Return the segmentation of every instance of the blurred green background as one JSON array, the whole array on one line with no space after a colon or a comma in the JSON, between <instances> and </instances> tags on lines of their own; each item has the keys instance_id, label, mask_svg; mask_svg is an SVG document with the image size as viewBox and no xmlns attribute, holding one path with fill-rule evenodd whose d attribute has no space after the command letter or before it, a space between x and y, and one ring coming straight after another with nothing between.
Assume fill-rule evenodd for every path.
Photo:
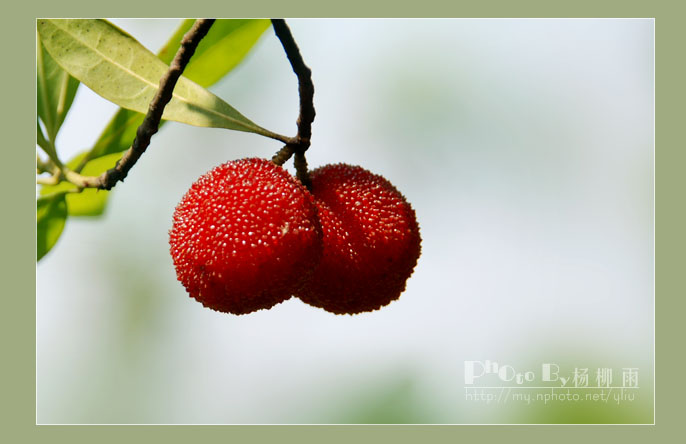
<instances>
[{"instance_id":1,"label":"blurred green background","mask_svg":"<svg viewBox=\"0 0 686 444\"><path fill-rule=\"evenodd\" d=\"M269 157L281 146L256 135L170 123L163 128L125 182L117 186L101 219L69 219L61 240L37 266L37 422L46 423L653 423L654 294L654 176L654 22L650 20L288 20L313 75L317 113L308 161L312 167L334 162L357 164L387 177L412 201L422 228L423 254L402 298L382 310L352 317L332 315L292 299L269 310L239 317L212 312L189 298L175 276L166 238L175 205L196 177L226 160L249 156ZM540 373L541 363L557 363L566 373L583 366L592 369L614 368L614 385L620 384L622 367L638 368L639 386L631 402L478 402L465 398L464 361L489 360ZM243 64L211 89L259 125L280 133L294 134L298 108L297 83L277 39L269 29ZM82 86L57 142L62 158L90 147L117 108ZM155 52L173 32L178 20L112 20ZM490 385L512 385L490 379Z\"/></svg>"}]
</instances>

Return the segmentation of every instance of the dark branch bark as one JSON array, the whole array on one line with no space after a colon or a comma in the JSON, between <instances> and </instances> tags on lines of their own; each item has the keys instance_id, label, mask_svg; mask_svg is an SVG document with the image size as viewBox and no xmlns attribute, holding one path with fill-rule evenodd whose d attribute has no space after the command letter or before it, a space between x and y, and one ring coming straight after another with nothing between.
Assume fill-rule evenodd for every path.
<instances>
[{"instance_id":1,"label":"dark branch bark","mask_svg":"<svg viewBox=\"0 0 686 444\"><path fill-rule=\"evenodd\" d=\"M296 156L296 167L299 179L306 185L310 183L304 153L310 146L311 132L311 127L316 114L313 102L314 90L310 68L306 66L289 28L283 19L272 19L273 28L282 45L294 72L298 79L300 103L300 110L297 122L298 132L296 137L274 156L273 161L278 164L283 164L294 152Z\"/></svg>"},{"instance_id":2,"label":"dark branch bark","mask_svg":"<svg viewBox=\"0 0 686 444\"><path fill-rule=\"evenodd\" d=\"M97 178L97 183L87 185L93 187L108 190L115 186L117 182L124 180L128 173L148 147L152 136L158 131L163 112L165 107L171 99L174 88L178 80L195 51L199 43L209 30L215 19L199 19L194 24L192 28L184 35L179 48L167 72L160 80L158 92L150 103L148 111L143 122L139 127L132 145L117 163L115 167L107 171Z\"/></svg>"},{"instance_id":3,"label":"dark branch bark","mask_svg":"<svg viewBox=\"0 0 686 444\"><path fill-rule=\"evenodd\" d=\"M294 161L294 165L296 170L296 175L303 185L311 191L311 181L308 170L307 162L303 150L295 153Z\"/></svg>"},{"instance_id":4,"label":"dark branch bark","mask_svg":"<svg viewBox=\"0 0 686 444\"><path fill-rule=\"evenodd\" d=\"M287 161L291 158L294 152L294 146L287 144L282 148L272 157L271 162L279 166L281 166Z\"/></svg>"}]
</instances>

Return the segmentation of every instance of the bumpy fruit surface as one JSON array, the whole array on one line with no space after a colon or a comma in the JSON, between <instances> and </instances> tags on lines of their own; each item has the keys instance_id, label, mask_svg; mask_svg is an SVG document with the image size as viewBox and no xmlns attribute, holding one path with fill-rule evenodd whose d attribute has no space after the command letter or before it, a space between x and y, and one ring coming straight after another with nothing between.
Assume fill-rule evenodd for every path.
<instances>
[{"instance_id":1,"label":"bumpy fruit surface","mask_svg":"<svg viewBox=\"0 0 686 444\"><path fill-rule=\"evenodd\" d=\"M323 233L323 255L310 280L297 294L305 302L337 314L351 314L375 310L398 298L405 288L407 280L412 273L419 257L421 240L414 210L399 191L387 180L360 167L343 164L322 166L311 173L312 189Z\"/></svg>"},{"instance_id":2,"label":"bumpy fruit surface","mask_svg":"<svg viewBox=\"0 0 686 444\"><path fill-rule=\"evenodd\" d=\"M321 233L312 196L301 183L285 170L264 159L242 159L228 162L209 171L193 184L176 208L170 233L170 249L178 278L190 295L205 306L218 311L236 314L243 314L270 307L291 297L308 277L321 255Z\"/></svg>"}]
</instances>

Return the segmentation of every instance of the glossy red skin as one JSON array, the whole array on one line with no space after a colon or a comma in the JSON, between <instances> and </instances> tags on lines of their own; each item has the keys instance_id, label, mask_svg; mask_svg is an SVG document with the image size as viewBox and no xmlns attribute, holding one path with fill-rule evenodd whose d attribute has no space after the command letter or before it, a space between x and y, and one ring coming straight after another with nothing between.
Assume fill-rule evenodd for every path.
<instances>
[{"instance_id":1,"label":"glossy red skin","mask_svg":"<svg viewBox=\"0 0 686 444\"><path fill-rule=\"evenodd\" d=\"M213 169L198 179L183 197L174 212L173 225L170 231L170 250L178 278L190 295L207 307L222 312L242 314L268 308L291 297L307 279L322 255L321 232L312 196L302 184L284 169L264 159L251 158L228 162Z\"/></svg>"},{"instance_id":2,"label":"glossy red skin","mask_svg":"<svg viewBox=\"0 0 686 444\"><path fill-rule=\"evenodd\" d=\"M307 303L337 314L352 314L376 310L399 298L406 286L406 282L413 271L421 252L421 239L415 213L402 194L387 180L360 167L343 164L322 166L311 173L311 191L315 198L323 234L323 251L322 258L310 279L297 294L299 298Z\"/></svg>"}]
</instances>

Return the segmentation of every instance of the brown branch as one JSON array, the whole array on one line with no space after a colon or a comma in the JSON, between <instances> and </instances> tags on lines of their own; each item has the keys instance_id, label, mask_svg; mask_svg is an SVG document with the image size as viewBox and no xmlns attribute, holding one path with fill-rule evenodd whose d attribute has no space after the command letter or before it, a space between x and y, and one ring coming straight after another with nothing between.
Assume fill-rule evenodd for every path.
<instances>
[{"instance_id":1,"label":"brown branch","mask_svg":"<svg viewBox=\"0 0 686 444\"><path fill-rule=\"evenodd\" d=\"M307 163L304 151L299 151L295 153L294 161L294 165L296 170L296 176L305 187L311 190L311 180L309 175Z\"/></svg>"},{"instance_id":2,"label":"brown branch","mask_svg":"<svg viewBox=\"0 0 686 444\"><path fill-rule=\"evenodd\" d=\"M283 19L272 19L273 28L282 45L293 70L297 77L300 101L300 111L297 121L298 135L275 155L273 161L277 160L283 164L294 152L296 155L296 167L298 176L304 184L310 183L304 153L310 147L311 127L316 114L313 102L314 90L310 68L306 66L289 28Z\"/></svg>"},{"instance_id":3,"label":"brown branch","mask_svg":"<svg viewBox=\"0 0 686 444\"><path fill-rule=\"evenodd\" d=\"M283 147L272 157L271 162L279 166L281 166L290 159L294 152L294 148L293 145L287 144Z\"/></svg>"},{"instance_id":4,"label":"brown branch","mask_svg":"<svg viewBox=\"0 0 686 444\"><path fill-rule=\"evenodd\" d=\"M298 79L299 86L300 106L300 112L297 123L298 128L299 150L305 151L309 146L311 134L311 125L315 118L315 111L313 103L314 87L311 76L311 70L305 64L288 26L283 19L272 19L272 24L276 35L279 39L285 51L292 68Z\"/></svg>"},{"instance_id":5,"label":"brown branch","mask_svg":"<svg viewBox=\"0 0 686 444\"><path fill-rule=\"evenodd\" d=\"M174 88L178 80L195 51L199 43L209 30L215 19L198 19L181 40L180 46L168 70L160 80L158 92L150 103L148 111L143 122L139 127L132 145L124 154L114 167L96 178L96 182L88 181L85 186L108 190L115 186L117 182L124 180L128 173L148 147L152 136L158 131L163 112L165 107L171 99Z\"/></svg>"}]
</instances>

